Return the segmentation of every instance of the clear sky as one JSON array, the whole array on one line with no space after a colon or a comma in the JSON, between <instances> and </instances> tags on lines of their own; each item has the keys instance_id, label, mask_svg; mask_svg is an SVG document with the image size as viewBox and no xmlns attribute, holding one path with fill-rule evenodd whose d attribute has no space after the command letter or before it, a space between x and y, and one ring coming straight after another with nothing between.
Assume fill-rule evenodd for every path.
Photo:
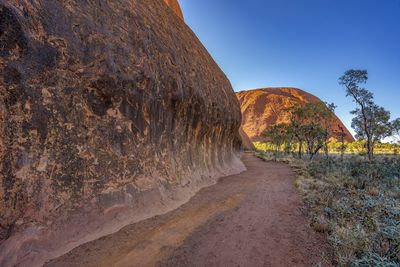
<instances>
[{"instance_id":1,"label":"clear sky","mask_svg":"<svg viewBox=\"0 0 400 267\"><path fill-rule=\"evenodd\" d=\"M230 80L235 91L258 88L291 86L303 89L319 97L324 101L333 102L338 105L337 114L350 129L351 119L349 112L354 106L350 98L346 98L344 90L336 81L349 68L363 68L369 71L369 83L365 86L374 93L376 102L391 111L393 117L400 117L400 0L228 0L180 0L186 22L200 39Z\"/></svg>"}]
</instances>

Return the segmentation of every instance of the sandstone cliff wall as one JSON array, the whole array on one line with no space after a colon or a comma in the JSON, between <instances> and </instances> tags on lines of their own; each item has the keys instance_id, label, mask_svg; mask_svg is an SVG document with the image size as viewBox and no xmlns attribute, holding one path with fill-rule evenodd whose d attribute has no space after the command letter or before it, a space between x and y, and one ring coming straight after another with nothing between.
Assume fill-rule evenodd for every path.
<instances>
[{"instance_id":1,"label":"sandstone cliff wall","mask_svg":"<svg viewBox=\"0 0 400 267\"><path fill-rule=\"evenodd\" d=\"M218 177L242 171L244 167L236 155L240 145L239 129L241 118L239 105L228 80L190 29L160 0L117 0L109 1L0 0L0 251L0 266L36 266L51 258L62 254L82 243L116 231L124 225L168 211L188 200L198 189L216 182Z\"/></svg>"},{"instance_id":2,"label":"sandstone cliff wall","mask_svg":"<svg viewBox=\"0 0 400 267\"><path fill-rule=\"evenodd\" d=\"M169 7L170 5L170 8L174 11L177 16L183 20L184 20L184 17L182 11L178 2L178 0L164 0Z\"/></svg>"},{"instance_id":3,"label":"sandstone cliff wall","mask_svg":"<svg viewBox=\"0 0 400 267\"><path fill-rule=\"evenodd\" d=\"M243 130L249 137L253 141L262 141L263 139L262 135L269 126L278 123L287 123L288 119L285 115L285 109L298 104L303 105L312 102L322 102L319 98L304 91L296 88L266 88L260 89L237 92L236 94L241 106L242 117L242 126ZM331 127L334 131L339 131L339 127L343 128L346 134L345 141L355 141L352 135L336 115Z\"/></svg>"}]
</instances>

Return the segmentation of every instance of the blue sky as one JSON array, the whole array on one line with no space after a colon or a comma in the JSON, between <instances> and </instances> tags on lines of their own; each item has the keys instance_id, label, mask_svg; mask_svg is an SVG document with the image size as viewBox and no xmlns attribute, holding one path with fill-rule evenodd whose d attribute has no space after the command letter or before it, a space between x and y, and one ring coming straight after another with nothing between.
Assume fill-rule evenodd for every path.
<instances>
[{"instance_id":1,"label":"blue sky","mask_svg":"<svg viewBox=\"0 0 400 267\"><path fill-rule=\"evenodd\" d=\"M337 113L350 129L351 117L349 112L354 106L350 98L346 98L344 90L338 85L337 80L347 69L354 68L368 69L370 78L366 87L374 93L376 102L391 111L393 117L400 117L400 0L229 0L180 0L186 22L200 39L230 80L235 91L255 88L289 86L301 88L319 97L324 101L333 102L338 106Z\"/></svg>"}]
</instances>

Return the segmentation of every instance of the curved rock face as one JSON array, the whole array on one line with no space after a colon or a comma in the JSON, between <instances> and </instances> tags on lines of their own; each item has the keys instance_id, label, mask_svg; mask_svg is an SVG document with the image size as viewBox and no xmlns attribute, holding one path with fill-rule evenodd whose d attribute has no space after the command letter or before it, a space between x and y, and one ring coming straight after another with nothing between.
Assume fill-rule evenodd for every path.
<instances>
[{"instance_id":1,"label":"curved rock face","mask_svg":"<svg viewBox=\"0 0 400 267\"><path fill-rule=\"evenodd\" d=\"M37 266L49 259L60 255L82 243L119 230L124 225L168 211L183 203L202 187L215 183L218 177L239 172L245 169L236 154L240 147L239 129L241 120L240 107L228 80L190 29L159 0L67 1L39 0L0 0L0 266Z\"/></svg>"},{"instance_id":2,"label":"curved rock face","mask_svg":"<svg viewBox=\"0 0 400 267\"><path fill-rule=\"evenodd\" d=\"M315 96L296 88L267 88L263 89L257 89L255 90L243 91L236 93L238 99L241 106L242 116L242 128L252 141L263 141L262 135L269 126L278 123L287 123L288 121L284 113L285 109L297 104L303 105L310 102L321 102L321 100ZM335 120L331 127L333 130L338 131L341 126L346 134L345 140L350 142L354 140L354 138L338 117L335 116Z\"/></svg>"},{"instance_id":3,"label":"curved rock face","mask_svg":"<svg viewBox=\"0 0 400 267\"><path fill-rule=\"evenodd\" d=\"M254 144L252 142L248 136L243 130L241 126L239 130L239 134L240 136L242 141L242 145L245 151L246 150L254 150L255 148Z\"/></svg>"},{"instance_id":4,"label":"curved rock face","mask_svg":"<svg viewBox=\"0 0 400 267\"><path fill-rule=\"evenodd\" d=\"M183 20L184 20L184 17L182 11L178 2L178 0L164 0L169 7L170 5L170 7L175 13L175 14Z\"/></svg>"}]
</instances>

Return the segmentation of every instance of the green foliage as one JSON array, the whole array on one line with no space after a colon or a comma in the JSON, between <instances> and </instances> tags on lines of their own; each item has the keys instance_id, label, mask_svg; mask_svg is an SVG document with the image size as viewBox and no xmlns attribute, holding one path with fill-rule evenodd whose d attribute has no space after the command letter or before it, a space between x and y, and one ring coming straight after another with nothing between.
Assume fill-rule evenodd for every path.
<instances>
[{"instance_id":1,"label":"green foliage","mask_svg":"<svg viewBox=\"0 0 400 267\"><path fill-rule=\"evenodd\" d=\"M270 127L264 134L264 135L268 141L269 140L273 147L273 149L275 153L275 159L277 155L277 154L280 150L283 144L287 142L290 137L289 130L288 126L285 124L275 124Z\"/></svg>"},{"instance_id":2,"label":"green foliage","mask_svg":"<svg viewBox=\"0 0 400 267\"><path fill-rule=\"evenodd\" d=\"M397 138L399 146L400 144L400 118L398 118L392 122L392 127L393 137L396 138Z\"/></svg>"},{"instance_id":3,"label":"green foliage","mask_svg":"<svg viewBox=\"0 0 400 267\"><path fill-rule=\"evenodd\" d=\"M372 160L374 153L374 144L393 134L393 133L399 125L399 120L390 121L390 112L375 104L373 95L370 91L360 86L367 82L368 78L368 72L365 70L347 70L343 76L339 78L339 84L345 87L346 89L347 96L351 97L358 107L350 113L355 116L352 121L352 127L356 132L356 138L366 140L367 153L369 160Z\"/></svg>"},{"instance_id":4,"label":"green foliage","mask_svg":"<svg viewBox=\"0 0 400 267\"><path fill-rule=\"evenodd\" d=\"M397 154L400 150L400 145L396 144L384 143L379 143L379 142L374 144L374 150L375 154ZM362 140L363 141L347 142L344 143L345 147L344 152L350 154L357 154L364 155L365 151L366 143L366 141ZM340 153L341 151L341 146L342 144L338 142L331 142L329 145L329 151L332 153Z\"/></svg>"},{"instance_id":5,"label":"green foliage","mask_svg":"<svg viewBox=\"0 0 400 267\"><path fill-rule=\"evenodd\" d=\"M327 154L328 152L327 146L329 138L333 136L334 133L330 129L332 122L335 118L333 112L335 108L334 103L330 104L318 102L312 102L302 106L298 105L289 108L285 110L286 116L290 119L290 123L272 125L265 133L266 140L274 145L276 153L281 148L282 144L285 144L285 151L289 153L293 150L294 144L297 144L298 154L301 158L304 143L311 160L324 147Z\"/></svg>"},{"instance_id":6,"label":"green foliage","mask_svg":"<svg viewBox=\"0 0 400 267\"><path fill-rule=\"evenodd\" d=\"M346 154L350 154L365 155L366 141L345 142L343 143L335 141L330 141L328 144L328 149L330 154L339 154L342 152ZM400 144L380 143L375 143L374 148L375 154L385 154L390 155L394 154L395 155L400 153ZM272 143L268 142L255 142L254 144L257 150L264 151L264 152L269 151L274 151L276 147ZM290 152L295 152L298 148L299 144L295 143L292 143ZM285 146L281 145L278 151L284 152L288 152Z\"/></svg>"},{"instance_id":7,"label":"green foliage","mask_svg":"<svg viewBox=\"0 0 400 267\"><path fill-rule=\"evenodd\" d=\"M358 108L350 113L356 116L352 119L352 127L356 132L356 136L358 139L362 139L366 140L368 137L366 134L365 127L368 127L369 131L371 134L372 142L377 142L391 135L392 133L392 129L390 121L390 112L381 107L374 104L369 105L371 106L366 107L364 111L366 115L365 118L365 123L362 111Z\"/></svg>"}]
</instances>

